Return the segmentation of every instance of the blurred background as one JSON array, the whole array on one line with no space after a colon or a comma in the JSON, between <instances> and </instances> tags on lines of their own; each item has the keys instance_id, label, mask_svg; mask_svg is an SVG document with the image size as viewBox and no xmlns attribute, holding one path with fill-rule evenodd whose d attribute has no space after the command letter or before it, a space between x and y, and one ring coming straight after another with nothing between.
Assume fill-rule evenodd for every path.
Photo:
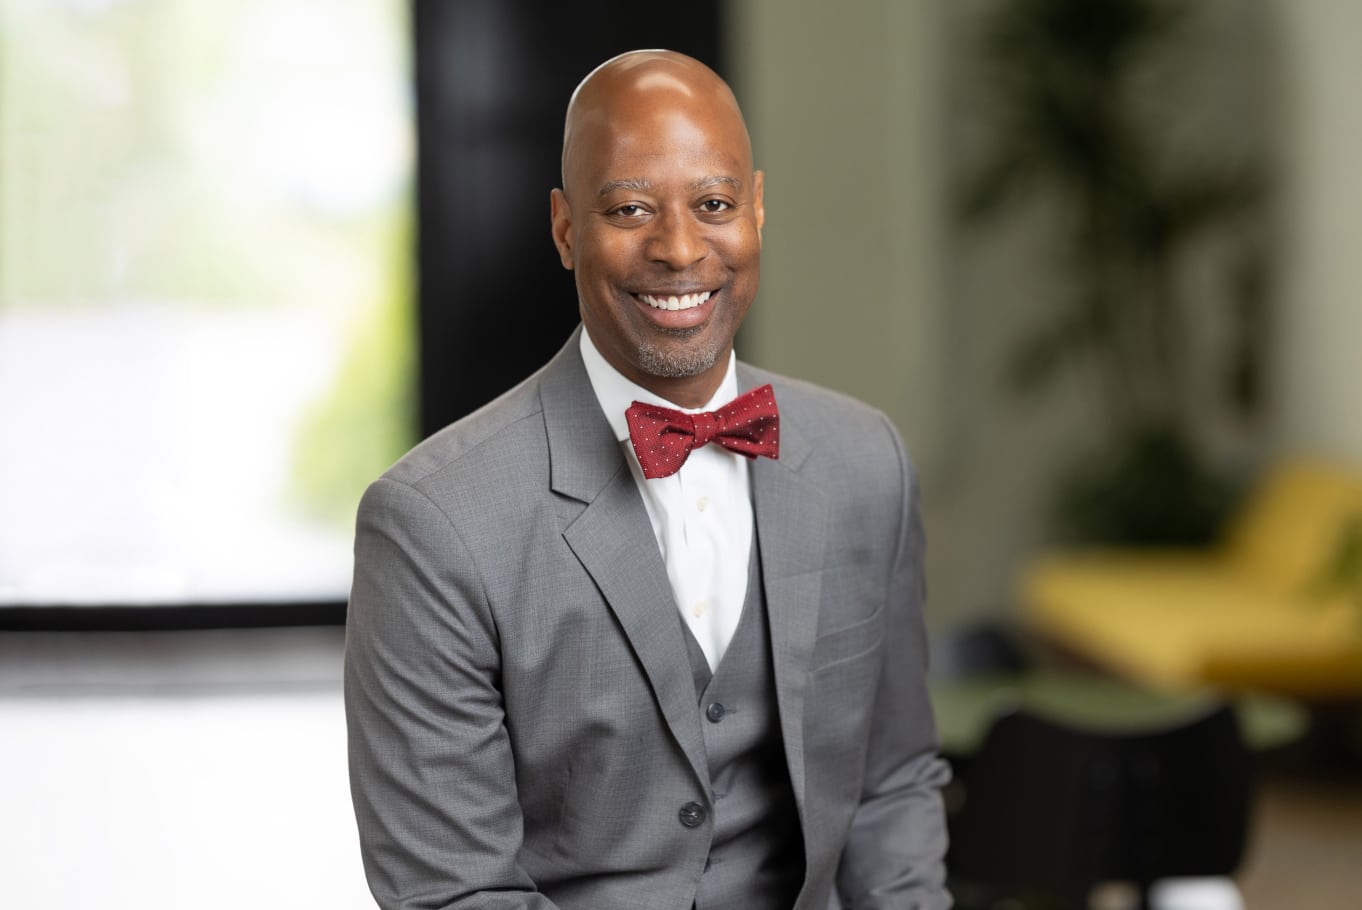
<instances>
[{"instance_id":1,"label":"blurred background","mask_svg":"<svg viewBox=\"0 0 1362 910\"><path fill-rule=\"evenodd\" d=\"M465 0L0 0L0 820L0 905L19 907L364 907L367 901L347 792L339 677L354 508L365 485L415 441L506 389L556 351L576 323L574 291L548 240L547 191L556 184L562 112L573 87L597 62L631 47L670 46L704 59L731 81L746 113L767 191L762 292L738 341L744 359L849 392L887 411L903 433L922 475L939 724L959 780L951 793L962 906L1059 906L1090 889L1097 906L1128 906L1157 878L1185 882L1154 893L1164 907L1352 907L1362 889L1362 420L1353 398L1362 381L1361 111L1352 94L1362 75L1362 8L1345 0L731 0L650 12L635 4ZM1046 798L1056 820L1054 880L1034 881L995 860L1034 835L999 844L972 831L1010 831L990 787L1041 794L1054 767L1094 786ZM1234 723L1194 748L1167 745L1223 708ZM1032 740L1008 725L1033 714L1073 737ZM1112 840L1100 861L1080 846Z\"/></svg>"}]
</instances>

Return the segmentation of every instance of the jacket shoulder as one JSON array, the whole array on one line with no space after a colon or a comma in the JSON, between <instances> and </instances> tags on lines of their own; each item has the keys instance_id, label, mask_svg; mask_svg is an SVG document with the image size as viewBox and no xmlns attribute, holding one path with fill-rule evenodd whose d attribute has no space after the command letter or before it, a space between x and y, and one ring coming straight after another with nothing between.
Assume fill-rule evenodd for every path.
<instances>
[{"instance_id":1,"label":"jacket shoulder","mask_svg":"<svg viewBox=\"0 0 1362 910\"><path fill-rule=\"evenodd\" d=\"M506 451L514 450L523 454L534 448L533 441L544 437L543 411L539 390L541 370L497 398L424 439L404 455L383 474L383 478L419 488L438 482L438 478L458 473L465 468L477 469L488 461L495 461Z\"/></svg>"}]
</instances>

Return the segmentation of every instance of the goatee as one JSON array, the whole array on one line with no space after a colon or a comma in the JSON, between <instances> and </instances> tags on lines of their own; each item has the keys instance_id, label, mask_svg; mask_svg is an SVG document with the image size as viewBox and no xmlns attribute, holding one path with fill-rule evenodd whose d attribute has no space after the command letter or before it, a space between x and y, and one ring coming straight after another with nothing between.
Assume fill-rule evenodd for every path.
<instances>
[{"instance_id":1,"label":"goatee","mask_svg":"<svg viewBox=\"0 0 1362 910\"><path fill-rule=\"evenodd\" d=\"M707 370L716 363L722 352L719 346L712 342L696 346L684 345L674 350L665 350L649 342L643 342L638 349L638 364L647 374L663 378L683 378L697 375ZM682 341L698 333L698 329L669 330L669 335Z\"/></svg>"}]
</instances>

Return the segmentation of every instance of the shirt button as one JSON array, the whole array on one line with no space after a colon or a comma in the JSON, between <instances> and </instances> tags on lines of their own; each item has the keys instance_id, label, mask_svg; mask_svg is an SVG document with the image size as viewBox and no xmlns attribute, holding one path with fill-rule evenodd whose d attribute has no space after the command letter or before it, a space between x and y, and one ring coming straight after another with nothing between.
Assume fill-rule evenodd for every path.
<instances>
[{"instance_id":1,"label":"shirt button","mask_svg":"<svg viewBox=\"0 0 1362 910\"><path fill-rule=\"evenodd\" d=\"M709 503L709 496L701 496L696 501L697 510L703 512L707 507Z\"/></svg>"},{"instance_id":2,"label":"shirt button","mask_svg":"<svg viewBox=\"0 0 1362 910\"><path fill-rule=\"evenodd\" d=\"M682 824L689 828L695 828L704 823L706 815L704 807L698 803L694 802L688 802L681 807L678 814L679 819Z\"/></svg>"},{"instance_id":3,"label":"shirt button","mask_svg":"<svg viewBox=\"0 0 1362 910\"><path fill-rule=\"evenodd\" d=\"M724 717L726 713L726 709L721 703L715 702L708 705L706 709L705 714L708 720L713 723L719 723Z\"/></svg>"},{"instance_id":4,"label":"shirt button","mask_svg":"<svg viewBox=\"0 0 1362 910\"><path fill-rule=\"evenodd\" d=\"M702 600L696 603L693 608L693 616L697 618L702 617L707 610L709 605L707 601Z\"/></svg>"}]
</instances>

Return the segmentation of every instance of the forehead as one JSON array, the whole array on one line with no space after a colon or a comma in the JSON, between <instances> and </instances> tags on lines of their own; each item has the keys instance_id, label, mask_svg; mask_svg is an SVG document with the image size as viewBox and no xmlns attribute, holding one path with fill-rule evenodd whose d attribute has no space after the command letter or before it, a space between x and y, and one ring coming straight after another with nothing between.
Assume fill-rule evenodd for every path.
<instances>
[{"instance_id":1,"label":"forehead","mask_svg":"<svg viewBox=\"0 0 1362 910\"><path fill-rule=\"evenodd\" d=\"M709 176L727 177L746 183L751 167L746 135L739 120L725 111L699 105L666 103L604 110L584 123L574 160L578 177L590 184L579 188L595 192L606 182L632 179L692 181Z\"/></svg>"}]
</instances>

